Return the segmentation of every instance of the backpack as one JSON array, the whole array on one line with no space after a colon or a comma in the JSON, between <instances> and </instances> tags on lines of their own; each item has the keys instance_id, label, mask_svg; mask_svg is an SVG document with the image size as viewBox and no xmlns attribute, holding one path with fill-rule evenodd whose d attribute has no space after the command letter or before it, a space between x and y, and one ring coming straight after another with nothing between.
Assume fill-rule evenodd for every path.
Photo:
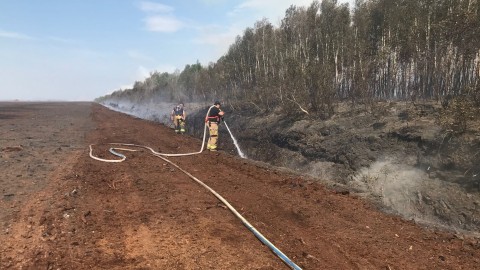
<instances>
[{"instance_id":1,"label":"backpack","mask_svg":"<svg viewBox=\"0 0 480 270\"><path fill-rule=\"evenodd\" d=\"M178 106L177 105L174 109L174 115L179 116L183 116L183 108L182 108Z\"/></svg>"}]
</instances>

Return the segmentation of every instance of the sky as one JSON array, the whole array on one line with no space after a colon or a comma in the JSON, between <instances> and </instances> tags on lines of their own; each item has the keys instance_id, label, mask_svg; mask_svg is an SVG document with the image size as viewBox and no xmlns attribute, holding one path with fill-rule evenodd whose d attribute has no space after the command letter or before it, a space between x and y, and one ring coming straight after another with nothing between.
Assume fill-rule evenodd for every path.
<instances>
[{"instance_id":1,"label":"sky","mask_svg":"<svg viewBox=\"0 0 480 270\"><path fill-rule=\"evenodd\" d=\"M156 1L120 0L0 0L0 100L44 101L48 100L69 101L90 101L119 89L131 87L135 81L143 81L153 71L172 73L198 61L203 65L214 62L226 52L237 36L242 34L247 27L253 27L255 22L266 18L277 27L289 6L309 6L313 0L160 0Z\"/></svg>"}]
</instances>

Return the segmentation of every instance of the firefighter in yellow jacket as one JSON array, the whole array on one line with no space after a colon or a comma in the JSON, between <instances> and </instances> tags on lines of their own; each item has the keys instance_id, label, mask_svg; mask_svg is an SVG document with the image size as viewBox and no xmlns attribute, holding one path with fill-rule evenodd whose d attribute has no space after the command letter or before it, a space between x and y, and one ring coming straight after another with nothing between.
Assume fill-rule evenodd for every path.
<instances>
[{"instance_id":1,"label":"firefighter in yellow jacket","mask_svg":"<svg viewBox=\"0 0 480 270\"><path fill-rule=\"evenodd\" d=\"M184 109L184 105L185 104L181 103L174 107L174 108L171 113L171 120L173 121L174 127L176 133L181 133L181 134L185 133L185 124L186 114Z\"/></svg>"},{"instance_id":2,"label":"firefighter in yellow jacket","mask_svg":"<svg viewBox=\"0 0 480 270\"><path fill-rule=\"evenodd\" d=\"M211 151L216 151L217 149L218 135L218 126L221 122L222 118L223 120L224 113L220 108L220 103L219 101L215 101L214 105L210 108L208 115L205 120L208 125L209 129L209 134L210 136L207 145L207 149Z\"/></svg>"}]
</instances>

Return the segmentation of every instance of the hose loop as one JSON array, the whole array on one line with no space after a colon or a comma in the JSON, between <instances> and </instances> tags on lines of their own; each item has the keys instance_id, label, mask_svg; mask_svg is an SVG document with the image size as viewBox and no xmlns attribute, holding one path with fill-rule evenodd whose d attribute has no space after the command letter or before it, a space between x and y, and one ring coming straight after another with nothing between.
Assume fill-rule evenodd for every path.
<instances>
[{"instance_id":1,"label":"hose loop","mask_svg":"<svg viewBox=\"0 0 480 270\"><path fill-rule=\"evenodd\" d=\"M292 269L301 270L301 268L297 265L276 247L253 226L224 198L210 187L188 172L165 157L172 157L185 156L199 154L204 150L204 147L206 135L207 124L205 124L201 149L197 152L178 154L170 154L157 152L150 147L141 145L126 143L108 143L111 145L125 146L141 148L149 150L153 155L160 158L178 169L213 194L218 199L238 218L239 218L244 225L249 230L278 257L288 266ZM122 162L126 160L126 156L116 151L139 151L134 149L114 147L110 148L109 152L121 159L105 159L97 157L93 155L93 148L91 143L89 154L91 158L98 161L116 163ZM207 113L207 117L210 111L213 106L211 106Z\"/></svg>"}]
</instances>

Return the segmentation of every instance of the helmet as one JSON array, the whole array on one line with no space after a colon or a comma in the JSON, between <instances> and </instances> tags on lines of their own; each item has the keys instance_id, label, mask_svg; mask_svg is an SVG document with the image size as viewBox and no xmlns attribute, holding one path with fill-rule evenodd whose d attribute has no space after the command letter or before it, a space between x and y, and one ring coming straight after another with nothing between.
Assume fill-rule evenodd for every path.
<instances>
[{"instance_id":1,"label":"helmet","mask_svg":"<svg viewBox=\"0 0 480 270\"><path fill-rule=\"evenodd\" d=\"M215 100L214 105L220 105L220 101L216 101Z\"/></svg>"}]
</instances>

